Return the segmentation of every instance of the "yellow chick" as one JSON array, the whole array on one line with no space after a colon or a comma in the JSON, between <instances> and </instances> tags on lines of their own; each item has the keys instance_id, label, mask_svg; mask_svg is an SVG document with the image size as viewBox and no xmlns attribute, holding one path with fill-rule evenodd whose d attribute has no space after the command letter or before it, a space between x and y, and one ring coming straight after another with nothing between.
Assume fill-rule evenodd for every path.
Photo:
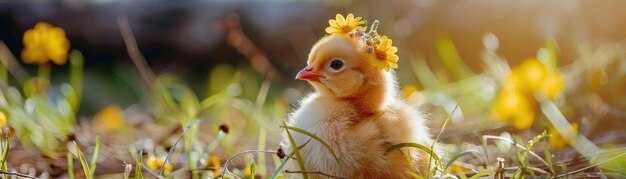
<instances>
[{"instance_id":1,"label":"yellow chick","mask_svg":"<svg viewBox=\"0 0 626 179\"><path fill-rule=\"evenodd\" d=\"M428 168L429 158L428 154L418 149L407 149L395 151L385 155L385 151L392 145L401 143L412 142L430 146L433 141L429 132L425 125L425 119L422 113L418 109L405 103L397 94L395 75L373 61L382 56L375 51L379 49L368 49L368 42L351 34L331 34L321 39L313 46L307 61L308 65L297 74L296 79L307 80L316 90L301 100L297 109L289 115L287 125L303 129L321 138L333 149L340 161L343 171L337 171L337 165L331 153L319 142L312 140L300 150L305 164L308 171L318 171L328 174L353 178L409 178L408 172L412 172L426 177ZM310 137L295 132L291 132L297 145L301 145L307 142ZM292 147L287 138L282 145L290 152ZM384 46L384 41L377 48Z\"/></svg>"}]
</instances>

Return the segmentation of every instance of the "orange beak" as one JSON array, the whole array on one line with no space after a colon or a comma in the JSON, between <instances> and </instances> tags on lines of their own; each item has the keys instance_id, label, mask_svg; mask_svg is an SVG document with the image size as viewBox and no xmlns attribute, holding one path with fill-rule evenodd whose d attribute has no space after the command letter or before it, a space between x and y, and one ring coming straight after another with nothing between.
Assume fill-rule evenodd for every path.
<instances>
[{"instance_id":1,"label":"orange beak","mask_svg":"<svg viewBox=\"0 0 626 179\"><path fill-rule=\"evenodd\" d=\"M313 67L309 66L308 66L306 67L297 73L299 74L296 75L296 79L301 80L315 81L319 82L319 79L325 76L318 73L314 72L313 71Z\"/></svg>"}]
</instances>

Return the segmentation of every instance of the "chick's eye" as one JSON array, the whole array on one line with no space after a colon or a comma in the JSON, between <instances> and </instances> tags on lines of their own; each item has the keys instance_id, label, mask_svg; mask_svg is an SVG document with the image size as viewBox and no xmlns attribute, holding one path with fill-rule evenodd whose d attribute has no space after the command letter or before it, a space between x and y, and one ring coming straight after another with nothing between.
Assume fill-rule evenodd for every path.
<instances>
[{"instance_id":1,"label":"chick's eye","mask_svg":"<svg viewBox=\"0 0 626 179\"><path fill-rule=\"evenodd\" d=\"M341 69L343 66L344 65L342 61L338 59L335 59L331 61L330 66L332 69L337 70Z\"/></svg>"}]
</instances>

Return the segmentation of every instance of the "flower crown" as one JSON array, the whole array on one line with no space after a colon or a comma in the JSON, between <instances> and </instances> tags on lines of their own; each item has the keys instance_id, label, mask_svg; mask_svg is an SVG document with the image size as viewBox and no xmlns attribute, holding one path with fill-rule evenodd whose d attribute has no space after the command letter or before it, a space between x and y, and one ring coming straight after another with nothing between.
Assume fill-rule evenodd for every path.
<instances>
[{"instance_id":1,"label":"flower crown","mask_svg":"<svg viewBox=\"0 0 626 179\"><path fill-rule=\"evenodd\" d=\"M343 36L346 38L357 38L365 42L365 51L370 54L369 63L379 69L388 71L392 68L398 68L397 62L399 58L396 54L398 50L396 46L392 46L392 40L385 36L380 36L377 32L379 21L375 20L372 24L368 32L366 33L367 22L360 17L355 18L353 14L349 13L345 18L342 14L337 14L335 19L329 20L329 25L325 30L329 35L338 34Z\"/></svg>"}]
</instances>

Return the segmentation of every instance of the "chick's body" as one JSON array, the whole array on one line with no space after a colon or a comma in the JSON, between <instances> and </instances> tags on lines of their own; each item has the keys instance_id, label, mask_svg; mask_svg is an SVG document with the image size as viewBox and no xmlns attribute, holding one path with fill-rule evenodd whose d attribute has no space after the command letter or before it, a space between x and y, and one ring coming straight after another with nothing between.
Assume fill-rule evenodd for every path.
<instances>
[{"instance_id":1,"label":"chick's body","mask_svg":"<svg viewBox=\"0 0 626 179\"><path fill-rule=\"evenodd\" d=\"M303 129L316 135L329 144L339 159L343 171L338 171L336 162L331 153L320 143L313 140L307 143L311 137L291 132L297 145L308 144L299 150L306 165L306 169L312 171L319 171L330 174L352 178L408 178L407 172L413 172L419 175L425 175L428 168L429 155L419 150L407 149L400 150L385 155L385 151L394 144L412 142L428 145L432 144L432 140L428 131L424 124L425 120L417 108L409 105L397 97L394 78L392 73L379 70L370 65L366 59L368 54L360 48L362 41L354 40L337 35L330 35L320 40L313 48L309 56L308 66L299 73L297 78L309 81L317 91L301 100L299 107L289 116L288 125ZM284 140L283 147L291 151L291 146L288 140Z\"/></svg>"}]
</instances>

